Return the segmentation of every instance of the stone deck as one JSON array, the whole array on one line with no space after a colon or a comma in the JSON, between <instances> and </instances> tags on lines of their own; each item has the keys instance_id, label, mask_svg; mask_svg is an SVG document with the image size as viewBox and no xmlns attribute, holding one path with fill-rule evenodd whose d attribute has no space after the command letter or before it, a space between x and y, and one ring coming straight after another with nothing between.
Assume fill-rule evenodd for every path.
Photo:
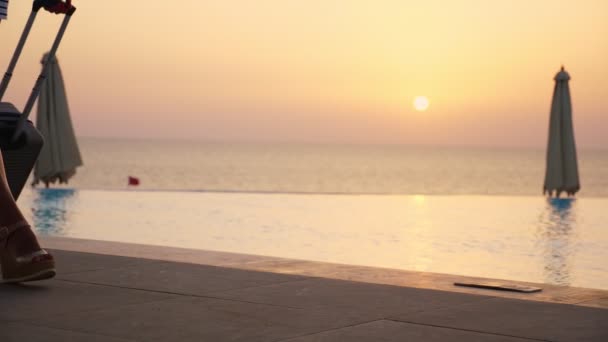
<instances>
[{"instance_id":1,"label":"stone deck","mask_svg":"<svg viewBox=\"0 0 608 342\"><path fill-rule=\"evenodd\" d=\"M55 280L24 285L0 285L0 341L312 341L608 341L608 291L531 284L544 288L541 293L523 294L455 287L453 281L469 281L473 279L463 277L216 252L82 240L47 238L42 241L56 256L59 274Z\"/></svg>"}]
</instances>

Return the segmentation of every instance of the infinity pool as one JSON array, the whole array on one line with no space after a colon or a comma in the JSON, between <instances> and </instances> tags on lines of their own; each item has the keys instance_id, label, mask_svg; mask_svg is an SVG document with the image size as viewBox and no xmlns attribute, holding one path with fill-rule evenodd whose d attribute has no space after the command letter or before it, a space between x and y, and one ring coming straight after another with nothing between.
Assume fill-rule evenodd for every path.
<instances>
[{"instance_id":1,"label":"infinity pool","mask_svg":"<svg viewBox=\"0 0 608 342\"><path fill-rule=\"evenodd\" d=\"M574 200L549 200L541 197L377 195L316 195L282 194L74 190L69 189L26 190L18 201L36 227L39 234L58 236L212 250L361 265L566 285L602 289L608 289L608 198L582 198Z\"/></svg>"}]
</instances>

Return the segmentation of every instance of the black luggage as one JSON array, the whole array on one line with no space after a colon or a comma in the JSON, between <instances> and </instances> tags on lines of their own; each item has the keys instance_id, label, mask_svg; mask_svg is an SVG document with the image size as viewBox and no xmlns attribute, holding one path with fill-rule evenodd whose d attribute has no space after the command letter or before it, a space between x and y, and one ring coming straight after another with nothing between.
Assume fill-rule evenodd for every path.
<instances>
[{"instance_id":1,"label":"black luggage","mask_svg":"<svg viewBox=\"0 0 608 342\"><path fill-rule=\"evenodd\" d=\"M32 11L14 53L0 86L0 148L4 162L4 167L11 192L15 200L18 198L35 164L43 144L43 138L30 121L27 119L38 96L42 85L46 77L49 62L53 59L70 19L76 8L67 3L70 8L67 12L44 65L22 113L18 111L16 107L10 103L1 101L10 81L13 72L38 11L50 1L48 0L35 0L33 4Z\"/></svg>"}]
</instances>

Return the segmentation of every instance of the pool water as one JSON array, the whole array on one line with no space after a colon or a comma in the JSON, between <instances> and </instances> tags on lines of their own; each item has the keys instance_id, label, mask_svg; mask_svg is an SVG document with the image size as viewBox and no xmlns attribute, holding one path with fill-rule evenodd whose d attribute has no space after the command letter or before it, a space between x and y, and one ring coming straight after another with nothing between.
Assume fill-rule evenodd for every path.
<instances>
[{"instance_id":1,"label":"pool water","mask_svg":"<svg viewBox=\"0 0 608 342\"><path fill-rule=\"evenodd\" d=\"M18 202L34 223L38 233L44 235L212 250L360 265L565 285L591 288L608 289L608 197L550 200L542 197L438 195L317 195L312 194L121 191L59 189L26 190Z\"/></svg>"}]
</instances>

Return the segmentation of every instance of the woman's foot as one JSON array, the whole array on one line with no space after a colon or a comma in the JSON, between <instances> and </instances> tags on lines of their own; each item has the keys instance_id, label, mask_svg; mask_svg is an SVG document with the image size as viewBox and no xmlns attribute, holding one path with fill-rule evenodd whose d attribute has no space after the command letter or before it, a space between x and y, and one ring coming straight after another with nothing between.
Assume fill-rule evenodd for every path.
<instances>
[{"instance_id":1,"label":"woman's foot","mask_svg":"<svg viewBox=\"0 0 608 342\"><path fill-rule=\"evenodd\" d=\"M0 228L0 264L2 275L0 282L9 283L23 282L47 279L52 277L56 274L54 260L52 256L39 246L37 239L27 222L18 222L18 223Z\"/></svg>"}]
</instances>

